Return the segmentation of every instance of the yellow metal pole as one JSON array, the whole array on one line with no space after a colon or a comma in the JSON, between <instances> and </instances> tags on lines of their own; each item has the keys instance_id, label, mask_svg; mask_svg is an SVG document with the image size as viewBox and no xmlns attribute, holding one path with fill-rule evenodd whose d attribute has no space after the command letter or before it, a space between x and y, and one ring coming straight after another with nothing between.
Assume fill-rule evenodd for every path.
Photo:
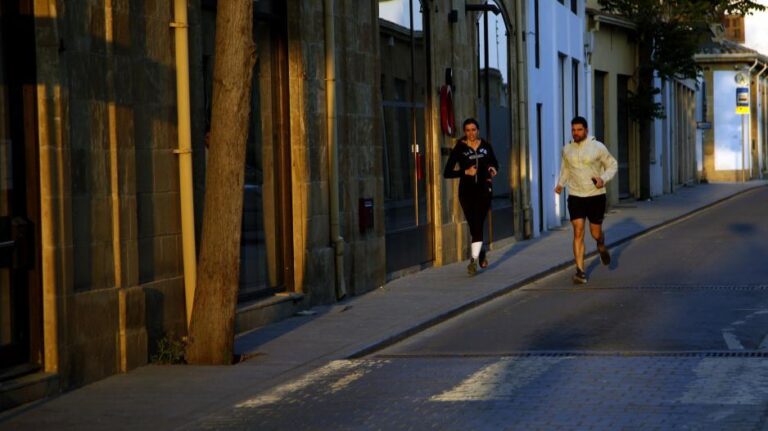
<instances>
[{"instance_id":1,"label":"yellow metal pole","mask_svg":"<svg viewBox=\"0 0 768 431\"><path fill-rule=\"evenodd\" d=\"M193 193L191 135L190 104L189 75L187 0L174 0L174 20L171 24L175 31L177 91L178 149L174 152L179 155L180 200L184 275L187 321L188 325L190 323L196 283L196 266Z\"/></svg>"}]
</instances>

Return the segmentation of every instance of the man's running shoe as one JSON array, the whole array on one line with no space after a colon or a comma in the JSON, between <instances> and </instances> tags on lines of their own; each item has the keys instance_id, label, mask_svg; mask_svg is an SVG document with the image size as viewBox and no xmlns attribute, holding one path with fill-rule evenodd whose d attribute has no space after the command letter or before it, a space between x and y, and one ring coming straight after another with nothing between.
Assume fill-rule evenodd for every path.
<instances>
[{"instance_id":1,"label":"man's running shoe","mask_svg":"<svg viewBox=\"0 0 768 431\"><path fill-rule=\"evenodd\" d=\"M473 258L472 258L467 268L468 272L468 273L470 276L474 276L477 272L477 263L475 259Z\"/></svg>"},{"instance_id":2,"label":"man's running shoe","mask_svg":"<svg viewBox=\"0 0 768 431\"><path fill-rule=\"evenodd\" d=\"M577 269L576 273L572 278L573 283L576 284L586 284L587 282L587 277L585 273L581 270Z\"/></svg>"},{"instance_id":3,"label":"man's running shoe","mask_svg":"<svg viewBox=\"0 0 768 431\"><path fill-rule=\"evenodd\" d=\"M488 262L485 249L481 249L481 251L479 257L479 266L484 269L488 266Z\"/></svg>"}]
</instances>

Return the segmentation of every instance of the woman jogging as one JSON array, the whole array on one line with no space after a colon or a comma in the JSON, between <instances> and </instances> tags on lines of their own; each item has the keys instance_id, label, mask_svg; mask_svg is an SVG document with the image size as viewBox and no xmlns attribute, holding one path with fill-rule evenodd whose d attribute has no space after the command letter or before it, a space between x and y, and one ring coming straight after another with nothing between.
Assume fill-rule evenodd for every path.
<instances>
[{"instance_id":1,"label":"woman jogging","mask_svg":"<svg viewBox=\"0 0 768 431\"><path fill-rule=\"evenodd\" d=\"M459 187L459 200L469 227L472 240L471 247L471 258L468 268L469 275L476 275L478 263L481 268L487 267L488 263L483 246L483 225L491 204L492 192L492 178L498 174L498 164L491 146L488 142L479 137L479 131L478 122L472 118L467 118L463 124L464 136L459 138L450 155L442 175L446 178L460 178Z\"/></svg>"}]
</instances>

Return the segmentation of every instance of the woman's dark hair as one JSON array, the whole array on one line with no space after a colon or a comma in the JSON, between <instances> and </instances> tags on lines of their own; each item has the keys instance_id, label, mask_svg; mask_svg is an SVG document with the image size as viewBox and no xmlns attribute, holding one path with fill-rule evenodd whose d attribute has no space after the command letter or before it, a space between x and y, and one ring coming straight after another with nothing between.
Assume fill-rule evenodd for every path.
<instances>
[{"instance_id":1,"label":"woman's dark hair","mask_svg":"<svg viewBox=\"0 0 768 431\"><path fill-rule=\"evenodd\" d=\"M469 117L471 118L467 118L463 123L462 127L462 131L467 125L472 124L474 124L479 130L479 124L476 119Z\"/></svg>"}]
</instances>

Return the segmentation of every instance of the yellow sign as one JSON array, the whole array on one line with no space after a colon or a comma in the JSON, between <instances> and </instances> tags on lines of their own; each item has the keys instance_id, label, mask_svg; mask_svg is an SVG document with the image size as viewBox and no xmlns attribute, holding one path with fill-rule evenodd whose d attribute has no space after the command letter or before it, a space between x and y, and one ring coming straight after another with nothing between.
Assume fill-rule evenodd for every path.
<instances>
[{"instance_id":1,"label":"yellow sign","mask_svg":"<svg viewBox=\"0 0 768 431\"><path fill-rule=\"evenodd\" d=\"M736 114L742 115L746 115L750 114L750 104L749 87L737 87L736 90Z\"/></svg>"}]
</instances>

